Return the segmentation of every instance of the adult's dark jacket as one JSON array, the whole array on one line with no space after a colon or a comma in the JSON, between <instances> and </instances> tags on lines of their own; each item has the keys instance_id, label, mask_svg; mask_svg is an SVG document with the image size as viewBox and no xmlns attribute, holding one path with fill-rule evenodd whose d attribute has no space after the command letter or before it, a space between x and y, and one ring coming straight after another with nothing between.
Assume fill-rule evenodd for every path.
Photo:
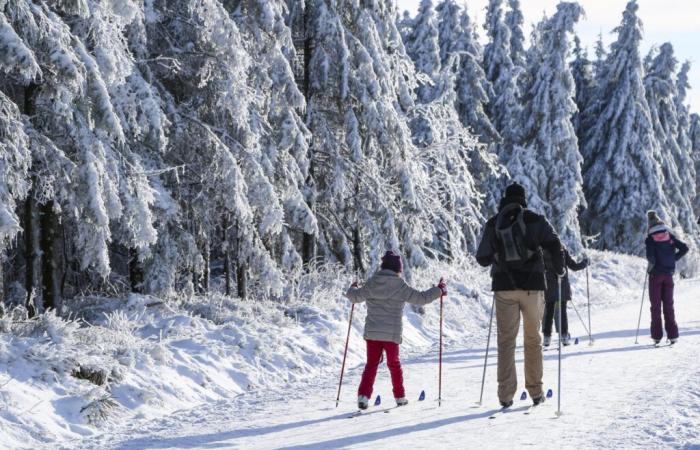
<instances>
[{"instance_id":1,"label":"adult's dark jacket","mask_svg":"<svg viewBox=\"0 0 700 450\"><path fill-rule=\"evenodd\" d=\"M486 223L481 241L478 248L476 258L478 263L485 267L491 266L492 286L493 291L523 290L530 291L544 291L546 287L544 262L542 254L543 250L549 251L552 256L552 263L558 275L564 272L564 261L560 239L552 226L545 217L532 211L525 209L523 213L523 219L526 225L525 244L534 254L523 266L523 270L510 270L498 263L496 256L499 252L501 244L497 237L495 228L498 215L491 218ZM504 197L501 201L499 212L505 207L513 203L518 203L525 208L527 206L523 198L517 197Z\"/></svg>"},{"instance_id":2,"label":"adult's dark jacket","mask_svg":"<svg viewBox=\"0 0 700 450\"><path fill-rule=\"evenodd\" d=\"M676 266L676 262L684 256L689 250L688 246L676 237L667 229L665 225L661 224L651 228L645 242L646 246L646 256L649 263L651 275L670 275L674 274Z\"/></svg>"},{"instance_id":3,"label":"adult's dark jacket","mask_svg":"<svg viewBox=\"0 0 700 450\"><path fill-rule=\"evenodd\" d=\"M552 258L549 252L545 251L543 256L545 265L547 286L545 292L545 301L548 303L556 303L559 299L557 275L553 263ZM564 249L565 266L570 270L577 271L585 269L588 265L588 261L584 258L580 262L576 262L570 255L568 251ZM561 281L562 297L562 301L568 301L572 299L572 295L569 277L567 270Z\"/></svg>"}]
</instances>

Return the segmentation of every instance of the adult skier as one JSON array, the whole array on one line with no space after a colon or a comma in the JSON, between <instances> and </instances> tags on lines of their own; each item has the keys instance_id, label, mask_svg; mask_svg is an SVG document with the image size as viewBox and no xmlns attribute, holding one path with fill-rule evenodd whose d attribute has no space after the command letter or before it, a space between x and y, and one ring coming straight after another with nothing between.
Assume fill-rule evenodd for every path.
<instances>
[{"instance_id":1,"label":"adult skier","mask_svg":"<svg viewBox=\"0 0 700 450\"><path fill-rule=\"evenodd\" d=\"M402 319L405 302L417 305L425 305L447 293L445 282L441 280L436 286L424 291L415 290L408 285L402 277L403 267L401 257L389 250L382 258L380 270L371 277L364 286L359 287L354 283L345 295L354 303L367 302L367 312L364 330L364 338L366 342L367 360L358 390L358 409L367 409L377 372L383 353L386 353L386 358L391 377L394 397L398 406L403 406L407 404L403 382L403 376L399 356L399 348L402 341Z\"/></svg>"},{"instance_id":2,"label":"adult skier","mask_svg":"<svg viewBox=\"0 0 700 450\"><path fill-rule=\"evenodd\" d=\"M676 262L688 252L688 246L673 235L655 211L651 210L647 212L648 220L648 235L645 242L649 277L649 292L651 307L651 337L657 345L663 337L662 314L667 337L671 344L675 344L679 336L678 326L675 320L674 303L673 295L674 287L673 275L676 267Z\"/></svg>"},{"instance_id":3,"label":"adult skier","mask_svg":"<svg viewBox=\"0 0 700 450\"><path fill-rule=\"evenodd\" d=\"M491 266L492 286L496 311L498 354L498 395L501 406L506 408L511 406L517 389L517 374L515 364L515 349L521 314L524 324L525 385L535 405L542 403L545 398L542 385L543 363L540 328L544 306L545 272L542 250L550 252L555 275L562 277L564 273L564 261L560 239L545 217L527 209L526 194L524 186L514 183L506 188L504 197L500 201L499 213L486 222L483 236L477 251L477 262L483 266Z\"/></svg>"},{"instance_id":4,"label":"adult skier","mask_svg":"<svg viewBox=\"0 0 700 450\"><path fill-rule=\"evenodd\" d=\"M547 348L551 342L552 327L558 307L559 297L559 287L556 273L553 267L552 258L548 251L543 252L546 274L545 307L542 330L544 335L543 344ZM561 310L560 325L557 323L557 330L560 334L562 338L562 344L566 346L570 345L570 336L568 329L567 302L571 300L572 296L569 278L567 270L561 281ZM566 268L570 270L577 271L585 269L588 265L588 260L585 256L580 262L576 262L570 255L567 249L563 248Z\"/></svg>"}]
</instances>

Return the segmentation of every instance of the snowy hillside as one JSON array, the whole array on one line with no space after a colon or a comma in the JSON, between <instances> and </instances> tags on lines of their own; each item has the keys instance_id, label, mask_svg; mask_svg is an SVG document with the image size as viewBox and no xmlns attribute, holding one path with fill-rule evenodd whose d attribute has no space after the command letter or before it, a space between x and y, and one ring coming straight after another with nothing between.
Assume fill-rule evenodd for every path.
<instances>
[{"instance_id":1,"label":"snowy hillside","mask_svg":"<svg viewBox=\"0 0 700 450\"><path fill-rule=\"evenodd\" d=\"M305 295L285 305L263 301L234 302L220 297L182 301L168 305L152 297L134 296L124 300L95 299L73 307L81 312L81 319L70 323L49 314L36 321L12 321L9 315L2 319L0 393L2 402L1 427L6 438L0 446L15 448L43 446L104 434L120 433L129 424L138 428L163 416L213 405L240 404L257 411L269 407L268 401L298 392L308 396L315 386L325 386L305 408L329 407L333 404L330 388L338 377L350 304L341 294L351 278L329 271L310 280ZM427 287L442 275L449 281L451 292L445 303L445 343L450 352L467 349L476 356L482 352L491 304L488 275L483 269L450 270L447 266L436 265L417 275L416 285ZM605 310L619 303L637 304L644 269L641 259L605 253L594 253L591 283L593 311ZM418 358L433 354L437 342L438 304L433 302L422 315L406 306L403 357ZM362 331L365 310L363 305L355 311L348 366L351 377L344 386L342 411L353 410L357 371L364 358ZM582 313L585 306L585 275L574 275L575 300ZM426 375L424 388L435 397L433 373ZM447 404L464 401L464 395L447 393ZM98 375L91 381L77 379L80 371Z\"/></svg>"},{"instance_id":2,"label":"snowy hillside","mask_svg":"<svg viewBox=\"0 0 700 450\"><path fill-rule=\"evenodd\" d=\"M517 401L513 410L491 421L489 417L497 408L494 359L489 363L484 407L477 407L483 359L483 339L478 339L465 346L451 345L444 354L443 402L439 408L436 401L436 351L413 358L404 366L411 404L401 409L392 409L391 389L386 368L382 368L376 392L383 397L383 403L359 417L349 419L349 412L354 409L350 392L337 410L332 399L336 390L331 380L294 390L291 396L288 391L212 403L146 424L132 424L110 435L72 444L66 448L123 449L166 448L324 449L333 448L391 449L470 448L498 449L509 448L576 449L700 449L700 381L697 362L700 357L700 286L696 280L680 281L677 306L682 339L673 347L654 348L645 334L635 346L636 302L618 302L593 310L594 342L590 347L580 322L571 326L580 339L580 344L563 349L562 415L556 419L557 353L554 349L545 352L545 385L555 391L554 396L531 415L524 415L531 400ZM358 384L359 372L355 370L348 379L348 392ZM416 401L421 388L427 391L427 400ZM523 359L520 347L517 354L519 369Z\"/></svg>"}]
</instances>

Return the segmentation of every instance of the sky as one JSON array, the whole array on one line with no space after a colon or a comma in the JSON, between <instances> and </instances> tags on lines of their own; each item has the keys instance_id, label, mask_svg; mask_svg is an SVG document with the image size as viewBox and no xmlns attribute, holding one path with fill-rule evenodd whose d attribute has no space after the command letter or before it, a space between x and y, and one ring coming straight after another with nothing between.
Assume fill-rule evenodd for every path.
<instances>
[{"instance_id":1,"label":"sky","mask_svg":"<svg viewBox=\"0 0 700 450\"><path fill-rule=\"evenodd\" d=\"M643 57L653 45L659 46L667 41L673 44L679 64L689 59L693 65L690 74L690 82L693 87L688 95L692 111L700 113L700 0L639 0L639 16L643 22L645 32L642 51ZM610 32L620 23L627 0L578 0L586 12L586 17L577 25L577 32L584 46L589 46L589 57L593 57L593 46L600 32L607 47L617 36ZM549 16L555 12L559 0L520 0L525 20L524 32L527 37L531 29L531 25L541 19L544 12ZM483 24L485 10L488 0L456 0L462 6L466 5L471 18L478 24ZM421 0L395 0L400 11L407 10L415 13ZM440 0L433 0L436 5Z\"/></svg>"}]
</instances>

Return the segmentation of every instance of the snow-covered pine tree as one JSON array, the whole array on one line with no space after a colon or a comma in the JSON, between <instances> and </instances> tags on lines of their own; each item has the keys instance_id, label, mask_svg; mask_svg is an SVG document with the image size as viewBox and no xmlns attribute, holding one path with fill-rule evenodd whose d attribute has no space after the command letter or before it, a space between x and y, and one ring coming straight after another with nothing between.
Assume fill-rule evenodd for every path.
<instances>
[{"instance_id":1,"label":"snow-covered pine tree","mask_svg":"<svg viewBox=\"0 0 700 450\"><path fill-rule=\"evenodd\" d=\"M318 234L317 220L306 201L303 190L309 173L309 148L310 134L300 114L306 110L305 99L296 84L290 63L296 56L291 31L284 23L283 13L286 7L284 0L249 2L247 14L239 16L248 54L257 55L255 66L251 66L250 86L257 90L253 104L253 123L260 127L261 149L260 157L262 170L274 186L276 195L284 208L284 221L278 221L277 231L263 241L288 276L301 273L302 260L292 240L300 242L304 233L314 236Z\"/></svg>"},{"instance_id":2,"label":"snow-covered pine tree","mask_svg":"<svg viewBox=\"0 0 700 450\"><path fill-rule=\"evenodd\" d=\"M417 71L428 78L419 78L418 100L422 102L430 102L433 98L432 80L436 79L441 70L441 64L442 54L448 51L447 44L442 49L439 42L438 18L432 0L421 0L417 15L414 19L411 32L404 42L407 53L414 62ZM447 30L439 30L445 32Z\"/></svg>"},{"instance_id":3,"label":"snow-covered pine tree","mask_svg":"<svg viewBox=\"0 0 700 450\"><path fill-rule=\"evenodd\" d=\"M511 51L510 47L511 33L503 18L503 0L489 0L486 16L485 29L489 40L484 50L483 61L484 69L487 79L493 85L493 95L490 99L488 106L489 117L503 140L498 147L498 153L503 163L509 160L513 145L519 142L521 138L520 121L522 107L520 103L520 91L518 85L518 81L523 69L515 66L511 58Z\"/></svg>"},{"instance_id":4,"label":"snow-covered pine tree","mask_svg":"<svg viewBox=\"0 0 700 450\"><path fill-rule=\"evenodd\" d=\"M434 237L429 249L438 257L446 257L451 260L475 249L483 218L481 214L482 197L472 176L471 160L481 161L488 158L485 147L477 145L476 140L461 123L454 107L456 100L454 84L454 74L458 61L458 56L454 54L444 67L437 79L433 80L435 97L431 102L418 104L410 113L414 142L418 148L420 157L427 170L429 185L437 208L432 208L430 214ZM490 174L486 165L483 177Z\"/></svg>"},{"instance_id":5,"label":"snow-covered pine tree","mask_svg":"<svg viewBox=\"0 0 700 450\"><path fill-rule=\"evenodd\" d=\"M440 40L441 54L444 54L443 64L448 66L449 58L457 57L455 87L457 93L456 104L457 111L462 123L476 135L480 142L488 145L499 141L500 137L486 113L486 105L493 94L491 85L488 81L480 64L483 51L478 41L474 40L474 28L466 10L461 10L454 1L445 1L438 9L440 13Z\"/></svg>"},{"instance_id":6,"label":"snow-covered pine tree","mask_svg":"<svg viewBox=\"0 0 700 450\"><path fill-rule=\"evenodd\" d=\"M220 242L227 262L229 253L233 266L226 271L235 273L236 289L240 297L246 297L252 288L260 293L281 294L286 279L266 241L280 234L284 220L284 208L265 169L261 136L267 133L267 123L260 117L255 92L249 85L254 67L245 47L243 34L231 14L249 14L251 4L239 5L245 9L229 11L216 0L178 2L164 0L153 4L148 25L148 44L151 57L174 62L179 70L167 64L153 65L152 70L163 90L170 118L174 126L167 163L181 169L168 178L166 187L172 191L180 209L170 233L158 241L155 264L149 264L148 277L150 289L167 292L175 288L184 288L189 291L206 289L207 268L212 242ZM170 39L161 39L164 32Z\"/></svg>"},{"instance_id":7,"label":"snow-covered pine tree","mask_svg":"<svg viewBox=\"0 0 700 450\"><path fill-rule=\"evenodd\" d=\"M505 14L504 22L510 31L510 56L514 65L520 67L525 68L525 39L523 31L524 17L521 9L519 0L508 0L509 9Z\"/></svg>"},{"instance_id":8,"label":"snow-covered pine tree","mask_svg":"<svg viewBox=\"0 0 700 450\"><path fill-rule=\"evenodd\" d=\"M700 179L697 174L698 174L700 159L700 133L700 129L697 128L697 115L690 113L689 105L687 104L688 92L691 88L689 80L689 74L691 67L690 61L685 61L682 65L680 70L676 78L676 89L675 106L678 120L677 121L676 138L681 151L688 155L692 163L695 176L695 182L694 184L695 194L691 201L696 219L700 211Z\"/></svg>"},{"instance_id":9,"label":"snow-covered pine tree","mask_svg":"<svg viewBox=\"0 0 700 450\"><path fill-rule=\"evenodd\" d=\"M654 156L659 150L644 91L642 65L639 49L642 33L641 20L637 17L638 3L630 0L623 14L622 22L615 30L617 37L597 75L598 84L595 94L600 112L593 126L586 131L585 139L581 148L584 159L584 188L589 208L583 213L584 225L589 235L601 233L597 243L600 248L639 254L642 250L647 221L645 213L648 209L658 209L663 217L667 217L667 208L663 193L663 176Z\"/></svg>"},{"instance_id":10,"label":"snow-covered pine tree","mask_svg":"<svg viewBox=\"0 0 700 450\"><path fill-rule=\"evenodd\" d=\"M598 78L598 77L604 73L603 67L605 63L607 56L607 51L604 44L603 40L602 33L600 33L596 41L594 50L595 58L593 62L593 67L594 77Z\"/></svg>"},{"instance_id":11,"label":"snow-covered pine tree","mask_svg":"<svg viewBox=\"0 0 700 450\"><path fill-rule=\"evenodd\" d=\"M478 190L485 195L482 210L485 216L490 216L496 209L500 198L505 170L497 160L497 145L500 141L500 136L491 122L486 112L486 105L493 94L491 85L488 81L481 65L483 50L475 36L475 31L466 9L459 8L454 1L445 1L438 6L441 54L446 55L442 61L443 67L450 67L449 58L457 58L454 65L454 84L456 91L456 101L455 106L461 123L472 132L483 146L473 151L470 157L470 169ZM440 96L444 101L447 97L444 93Z\"/></svg>"},{"instance_id":12,"label":"snow-covered pine tree","mask_svg":"<svg viewBox=\"0 0 700 450\"><path fill-rule=\"evenodd\" d=\"M585 203L582 187L581 167L582 163L572 118L576 110L575 97L575 85L571 69L567 61L570 48L569 38L574 26L582 15L583 10L578 3L561 2L557 7L557 12L543 24L540 30L540 63L530 68L532 72L529 76L531 83L526 94L525 108L523 112L523 144L516 146L508 165L510 176L525 186L530 197L529 207L544 214L549 218L565 244L575 253L581 249L581 241L578 211Z\"/></svg>"},{"instance_id":13,"label":"snow-covered pine tree","mask_svg":"<svg viewBox=\"0 0 700 450\"><path fill-rule=\"evenodd\" d=\"M700 116L696 113L691 113L689 119L688 137L691 145L691 154L693 158L696 174L700 172ZM697 195L693 200L694 209L696 216L700 217L700 195ZM700 193L700 177L696 177L696 193Z\"/></svg>"},{"instance_id":14,"label":"snow-covered pine tree","mask_svg":"<svg viewBox=\"0 0 700 450\"><path fill-rule=\"evenodd\" d=\"M318 192L317 211L321 231L320 250L327 260L337 260L349 267L364 271L377 267L383 251L389 248L403 252L409 267L425 264L423 244L432 240L429 222L423 215L430 210L426 192L426 174L416 155L404 113L414 105L410 93L416 86L407 84L415 79L406 76L412 65L406 55L394 22L394 7L384 2L362 2L350 0L338 4L318 0L313 3L313 51L310 68L311 85L308 103L309 127L313 134L312 149L314 164L324 168L314 176Z\"/></svg>"},{"instance_id":15,"label":"snow-covered pine tree","mask_svg":"<svg viewBox=\"0 0 700 450\"><path fill-rule=\"evenodd\" d=\"M32 274L40 255L41 273L41 296L46 307L57 307L60 296L58 278L69 279L60 290L84 288L73 283L92 282L93 286L109 275L112 269L109 251L117 229L134 231L130 236L145 248L154 242L155 230L150 220L150 187L130 149L127 125L110 88L125 83L135 62L118 36L134 14L130 5L116 3L106 5L99 2L69 2L38 6L31 2L15 0L3 3L3 21L34 55L31 59L20 59L25 66L33 61L42 69L41 78L22 84L21 96L11 83L3 87L15 94L15 100L30 119L26 128L32 150L31 187L25 209L26 289L33 290ZM59 250L65 255L62 262L57 259ZM35 242L39 243L41 252L33 248ZM61 232L65 238L58 240Z\"/></svg>"},{"instance_id":16,"label":"snow-covered pine tree","mask_svg":"<svg viewBox=\"0 0 700 450\"><path fill-rule=\"evenodd\" d=\"M697 236L700 231L697 227L697 220L692 207L692 201L696 196L695 184L696 174L688 140L679 138L679 112L676 106L684 104L679 98L675 76L677 64L672 45L666 42L654 54L644 81L646 95L657 140L660 145L659 152L656 156L664 175L663 191L669 202L667 211L684 232L691 236ZM675 231L681 234L681 229Z\"/></svg>"},{"instance_id":17,"label":"snow-covered pine tree","mask_svg":"<svg viewBox=\"0 0 700 450\"><path fill-rule=\"evenodd\" d=\"M584 116L583 112L589 109L589 107L594 98L595 85L595 81L592 64L587 55L587 50L582 48L579 37L575 35L573 52L574 58L571 64L571 70L575 85L575 99L577 110L572 119L572 120L579 142L583 142L583 138L586 126L590 119Z\"/></svg>"},{"instance_id":18,"label":"snow-covered pine tree","mask_svg":"<svg viewBox=\"0 0 700 450\"><path fill-rule=\"evenodd\" d=\"M455 0L443 0L435 9L437 14L438 36L438 41L440 56L441 67L447 65L451 57L461 51L460 44L460 38L463 31L462 28L461 16L462 8L457 4Z\"/></svg>"}]
</instances>

